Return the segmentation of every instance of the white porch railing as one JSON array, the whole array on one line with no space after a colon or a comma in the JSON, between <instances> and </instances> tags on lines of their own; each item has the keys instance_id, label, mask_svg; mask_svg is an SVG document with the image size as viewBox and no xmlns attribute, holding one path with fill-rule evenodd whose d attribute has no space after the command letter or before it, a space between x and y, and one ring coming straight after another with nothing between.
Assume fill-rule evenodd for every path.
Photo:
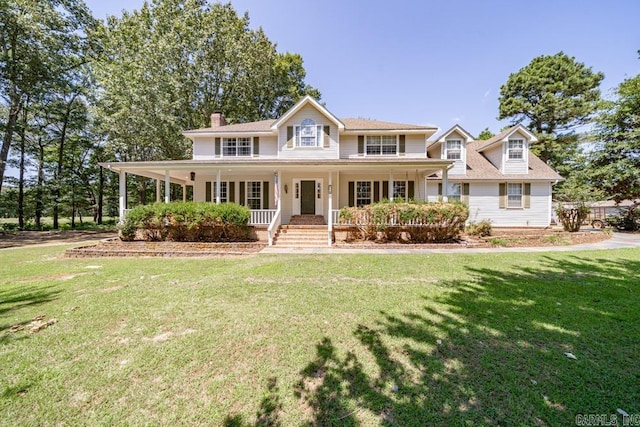
<instances>
[{"instance_id":1,"label":"white porch railing","mask_svg":"<svg viewBox=\"0 0 640 427\"><path fill-rule=\"evenodd\" d=\"M273 247L273 240L281 224L281 210L280 205L275 212L267 230L268 232L268 245Z\"/></svg>"},{"instance_id":2,"label":"white porch railing","mask_svg":"<svg viewBox=\"0 0 640 427\"><path fill-rule=\"evenodd\" d=\"M331 213L331 223L334 224L339 224L339 216L340 210L332 210Z\"/></svg>"},{"instance_id":3,"label":"white porch railing","mask_svg":"<svg viewBox=\"0 0 640 427\"><path fill-rule=\"evenodd\" d=\"M397 214L393 213L383 222L375 222L376 225L393 226L427 226L434 224L427 222L420 218L403 221ZM361 221L356 221L351 219L339 221L339 216L340 210L332 210L332 222L336 225L367 225L373 223L366 218L367 217L357 218Z\"/></svg>"},{"instance_id":4,"label":"white porch railing","mask_svg":"<svg viewBox=\"0 0 640 427\"><path fill-rule=\"evenodd\" d=\"M275 215L276 215L277 209L266 209L264 210L251 210L251 215L249 225L266 225L271 224Z\"/></svg>"}]
</instances>

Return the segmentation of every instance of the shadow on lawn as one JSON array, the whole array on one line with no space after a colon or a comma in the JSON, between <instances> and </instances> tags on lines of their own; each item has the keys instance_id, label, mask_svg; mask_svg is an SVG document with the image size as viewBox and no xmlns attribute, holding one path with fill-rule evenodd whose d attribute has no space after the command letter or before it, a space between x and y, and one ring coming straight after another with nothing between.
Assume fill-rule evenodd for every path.
<instances>
[{"instance_id":1,"label":"shadow on lawn","mask_svg":"<svg viewBox=\"0 0 640 427\"><path fill-rule=\"evenodd\" d=\"M458 425L462 424L533 425L573 425L577 414L615 414L618 407L630 413L640 413L640 372L636 364L640 348L640 307L638 301L640 261L615 262L581 256L567 260L550 257L543 258L541 268L504 272L487 268L469 270L475 278L469 282L452 281L435 284L446 289L436 300L425 298L421 310L394 315L383 313L375 324L358 326L353 333L363 347L354 349L339 348L328 336L316 345L316 358L303 369L295 394L311 416L311 425L362 425L362 415L377 417L383 425ZM564 352L572 352L578 360L569 359Z\"/></svg>"},{"instance_id":2,"label":"shadow on lawn","mask_svg":"<svg viewBox=\"0 0 640 427\"><path fill-rule=\"evenodd\" d=\"M35 287L24 288L14 287L6 290L0 291L0 319L5 320L8 314L19 309L40 305L54 300L60 292L59 290L53 290L49 288ZM27 319L21 322L4 323L0 324L0 344L5 343L9 338L6 331L15 325L26 326L32 319Z\"/></svg>"}]
</instances>

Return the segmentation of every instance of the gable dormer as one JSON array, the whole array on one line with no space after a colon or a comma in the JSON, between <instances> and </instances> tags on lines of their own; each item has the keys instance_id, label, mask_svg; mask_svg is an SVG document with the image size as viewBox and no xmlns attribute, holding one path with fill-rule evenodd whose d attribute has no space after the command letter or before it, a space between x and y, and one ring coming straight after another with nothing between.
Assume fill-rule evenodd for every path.
<instances>
[{"instance_id":1,"label":"gable dormer","mask_svg":"<svg viewBox=\"0 0 640 427\"><path fill-rule=\"evenodd\" d=\"M521 125L516 125L504 131L485 142L478 150L497 168L504 174L527 174L529 169L529 153L530 145L538 141L534 134Z\"/></svg>"},{"instance_id":2,"label":"gable dormer","mask_svg":"<svg viewBox=\"0 0 640 427\"><path fill-rule=\"evenodd\" d=\"M459 125L455 125L438 138L436 142L440 147L440 158L455 161L452 167L449 171L450 174L455 175L466 175L467 145L474 140L470 133L465 130Z\"/></svg>"}]
</instances>

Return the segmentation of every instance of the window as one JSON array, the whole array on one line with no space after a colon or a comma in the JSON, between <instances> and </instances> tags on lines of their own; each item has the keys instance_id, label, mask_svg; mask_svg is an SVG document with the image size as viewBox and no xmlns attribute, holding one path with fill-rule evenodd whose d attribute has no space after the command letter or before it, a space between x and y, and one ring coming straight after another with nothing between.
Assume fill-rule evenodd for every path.
<instances>
[{"instance_id":1,"label":"window","mask_svg":"<svg viewBox=\"0 0 640 427\"><path fill-rule=\"evenodd\" d=\"M238 156L251 156L251 138L223 138L223 151L222 149L223 156L231 156L229 157Z\"/></svg>"},{"instance_id":2,"label":"window","mask_svg":"<svg viewBox=\"0 0 640 427\"><path fill-rule=\"evenodd\" d=\"M357 181L356 186L356 206L360 207L371 204L372 200L372 183L368 181Z\"/></svg>"},{"instance_id":3,"label":"window","mask_svg":"<svg viewBox=\"0 0 640 427\"><path fill-rule=\"evenodd\" d=\"M446 140L446 159L451 160L462 160L462 141L458 139L453 140Z\"/></svg>"},{"instance_id":4,"label":"window","mask_svg":"<svg viewBox=\"0 0 640 427\"><path fill-rule=\"evenodd\" d=\"M393 184L393 197L394 199L401 198L405 200L407 199L407 182L405 181L394 181Z\"/></svg>"},{"instance_id":5,"label":"window","mask_svg":"<svg viewBox=\"0 0 640 427\"><path fill-rule=\"evenodd\" d=\"M508 160L523 160L524 145L524 141L521 139L510 139L508 142Z\"/></svg>"},{"instance_id":6,"label":"window","mask_svg":"<svg viewBox=\"0 0 640 427\"><path fill-rule=\"evenodd\" d=\"M385 136L367 136L366 141L366 151L365 149L367 155L397 155L397 140L396 136L392 135L387 135Z\"/></svg>"},{"instance_id":7,"label":"window","mask_svg":"<svg viewBox=\"0 0 640 427\"><path fill-rule=\"evenodd\" d=\"M246 196L247 200L247 204L246 206L250 209L257 209L255 210L261 209L262 195L262 182L258 181L247 181L247 194Z\"/></svg>"},{"instance_id":8,"label":"window","mask_svg":"<svg viewBox=\"0 0 640 427\"><path fill-rule=\"evenodd\" d=\"M321 139L322 133L322 125L316 125L315 121L311 119L304 119L300 125L295 126L295 143L297 147L319 147Z\"/></svg>"},{"instance_id":9,"label":"window","mask_svg":"<svg viewBox=\"0 0 640 427\"><path fill-rule=\"evenodd\" d=\"M508 183L507 188L507 208L522 208L522 183Z\"/></svg>"},{"instance_id":10,"label":"window","mask_svg":"<svg viewBox=\"0 0 640 427\"><path fill-rule=\"evenodd\" d=\"M459 183L451 183L449 185L448 200L451 201L461 201L462 191L462 185Z\"/></svg>"},{"instance_id":11,"label":"window","mask_svg":"<svg viewBox=\"0 0 640 427\"><path fill-rule=\"evenodd\" d=\"M228 201L228 185L226 181L221 181L220 184L220 203L224 203ZM213 181L213 192L212 199L214 200L216 199L217 185L217 181Z\"/></svg>"}]
</instances>

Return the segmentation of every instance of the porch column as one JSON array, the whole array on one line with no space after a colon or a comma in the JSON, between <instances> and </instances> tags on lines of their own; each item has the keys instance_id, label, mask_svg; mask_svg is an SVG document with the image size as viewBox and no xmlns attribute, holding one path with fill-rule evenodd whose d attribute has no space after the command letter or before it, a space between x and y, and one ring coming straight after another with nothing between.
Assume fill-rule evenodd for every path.
<instances>
[{"instance_id":1,"label":"porch column","mask_svg":"<svg viewBox=\"0 0 640 427\"><path fill-rule=\"evenodd\" d=\"M276 200L277 205L276 208L281 210L282 204L282 183L281 172L279 169L277 172L277 202Z\"/></svg>"},{"instance_id":2,"label":"porch column","mask_svg":"<svg viewBox=\"0 0 640 427\"><path fill-rule=\"evenodd\" d=\"M170 171L166 169L165 174L165 203L169 203L170 201Z\"/></svg>"},{"instance_id":3,"label":"porch column","mask_svg":"<svg viewBox=\"0 0 640 427\"><path fill-rule=\"evenodd\" d=\"M220 192L221 188L221 183L220 185L221 177L221 173L220 169L217 170L216 181L216 189L215 196L216 204L220 204L221 202Z\"/></svg>"},{"instance_id":4,"label":"porch column","mask_svg":"<svg viewBox=\"0 0 640 427\"><path fill-rule=\"evenodd\" d=\"M328 246L331 247L332 243L333 218L333 201L332 203L333 195L333 190L332 173L333 172L329 171L328 183L328 187L332 191L327 191L328 195L328 232L329 230L328 237Z\"/></svg>"},{"instance_id":5,"label":"porch column","mask_svg":"<svg viewBox=\"0 0 640 427\"><path fill-rule=\"evenodd\" d=\"M393 174L394 173L390 172L388 184L388 188L389 200L392 201L393 201L393 189L394 187Z\"/></svg>"},{"instance_id":6,"label":"porch column","mask_svg":"<svg viewBox=\"0 0 640 427\"><path fill-rule=\"evenodd\" d=\"M423 176L423 180L424 194L424 201L427 202L428 202L428 196L427 189L428 191L427 182L427 177L425 176Z\"/></svg>"},{"instance_id":7,"label":"porch column","mask_svg":"<svg viewBox=\"0 0 640 427\"><path fill-rule=\"evenodd\" d=\"M442 200L445 202L449 201L448 200L448 170L447 168L443 169L442 180Z\"/></svg>"},{"instance_id":8,"label":"porch column","mask_svg":"<svg viewBox=\"0 0 640 427\"><path fill-rule=\"evenodd\" d=\"M124 221L126 206L127 202L126 195L126 172L122 170L119 173L119 218L120 222Z\"/></svg>"},{"instance_id":9,"label":"porch column","mask_svg":"<svg viewBox=\"0 0 640 427\"><path fill-rule=\"evenodd\" d=\"M155 180L156 184L156 202L160 202L161 200L161 182L159 178Z\"/></svg>"},{"instance_id":10,"label":"porch column","mask_svg":"<svg viewBox=\"0 0 640 427\"><path fill-rule=\"evenodd\" d=\"M186 184L182 184L182 201L185 202L186 202Z\"/></svg>"}]
</instances>

